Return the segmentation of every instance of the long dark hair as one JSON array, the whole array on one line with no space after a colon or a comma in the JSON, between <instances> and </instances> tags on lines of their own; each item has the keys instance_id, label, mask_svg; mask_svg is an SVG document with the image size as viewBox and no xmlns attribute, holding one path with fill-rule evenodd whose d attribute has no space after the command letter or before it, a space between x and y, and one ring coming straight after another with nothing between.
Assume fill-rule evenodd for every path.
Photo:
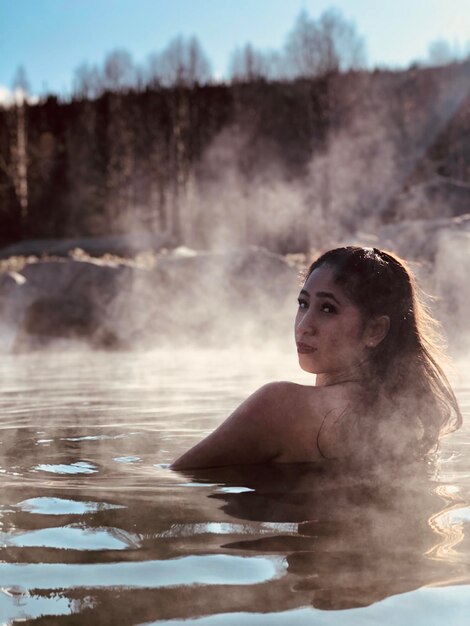
<instances>
[{"instance_id":1,"label":"long dark hair","mask_svg":"<svg viewBox=\"0 0 470 626\"><path fill-rule=\"evenodd\" d=\"M362 312L365 323L372 318L384 315L390 318L390 327L386 336L378 346L371 351L362 414L366 420L374 412L374 422L378 429L384 422L388 422L388 431L401 423L408 433L412 424L418 424L419 435L415 436L414 447L420 456L436 449L440 436L450 433L460 427L462 418L455 395L440 363L443 356L437 322L429 313L419 297L414 277L406 263L396 255L374 248L348 246L331 250L320 256L308 269L307 278L316 269L325 265L332 268L336 282L345 292L349 298Z\"/></svg>"}]
</instances>

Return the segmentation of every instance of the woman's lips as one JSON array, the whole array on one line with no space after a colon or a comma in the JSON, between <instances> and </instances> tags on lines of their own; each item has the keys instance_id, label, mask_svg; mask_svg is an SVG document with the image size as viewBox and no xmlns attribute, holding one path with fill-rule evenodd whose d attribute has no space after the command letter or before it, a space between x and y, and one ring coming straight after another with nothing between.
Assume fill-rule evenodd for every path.
<instances>
[{"instance_id":1,"label":"woman's lips","mask_svg":"<svg viewBox=\"0 0 470 626\"><path fill-rule=\"evenodd\" d=\"M306 344L302 343L297 343L297 349L298 353L311 353L316 351L316 348L314 348Z\"/></svg>"}]
</instances>

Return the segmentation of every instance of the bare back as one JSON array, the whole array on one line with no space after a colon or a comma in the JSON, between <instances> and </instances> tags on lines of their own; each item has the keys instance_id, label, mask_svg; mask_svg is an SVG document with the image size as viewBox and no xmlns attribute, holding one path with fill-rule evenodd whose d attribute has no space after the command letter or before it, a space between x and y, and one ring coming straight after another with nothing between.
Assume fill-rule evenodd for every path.
<instances>
[{"instance_id":1,"label":"bare back","mask_svg":"<svg viewBox=\"0 0 470 626\"><path fill-rule=\"evenodd\" d=\"M347 416L358 402L360 395L360 386L355 383L344 383L321 387L306 386L288 382L275 382L262 387L237 408L214 432L174 462L172 468L177 469L271 462L280 463L301 463L316 462L329 458L337 458L350 452L347 439Z\"/></svg>"},{"instance_id":2,"label":"bare back","mask_svg":"<svg viewBox=\"0 0 470 626\"><path fill-rule=\"evenodd\" d=\"M291 389L287 391L293 398L292 409L289 415L279 416L283 423L283 436L280 452L273 461L281 463L316 462L320 460L338 458L351 452L347 436L348 428L348 422L360 400L360 386L355 383L343 383L335 385L320 387L293 385Z\"/></svg>"}]
</instances>

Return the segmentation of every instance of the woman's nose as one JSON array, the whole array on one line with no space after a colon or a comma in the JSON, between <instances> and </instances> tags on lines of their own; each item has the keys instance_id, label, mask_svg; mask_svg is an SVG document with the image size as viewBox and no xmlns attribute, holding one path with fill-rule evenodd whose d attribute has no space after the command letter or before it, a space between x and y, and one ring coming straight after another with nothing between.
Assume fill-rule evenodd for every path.
<instances>
[{"instance_id":1,"label":"woman's nose","mask_svg":"<svg viewBox=\"0 0 470 626\"><path fill-rule=\"evenodd\" d=\"M316 322L313 315L308 311L299 319L297 326L297 330L303 335L315 335L317 331L317 327Z\"/></svg>"}]
</instances>

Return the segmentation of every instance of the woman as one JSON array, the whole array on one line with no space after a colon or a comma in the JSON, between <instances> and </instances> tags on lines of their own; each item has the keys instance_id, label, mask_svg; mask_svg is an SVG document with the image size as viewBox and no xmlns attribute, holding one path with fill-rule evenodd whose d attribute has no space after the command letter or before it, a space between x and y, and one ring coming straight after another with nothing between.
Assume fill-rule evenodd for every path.
<instances>
[{"instance_id":1,"label":"woman","mask_svg":"<svg viewBox=\"0 0 470 626\"><path fill-rule=\"evenodd\" d=\"M343 247L326 252L310 266L298 300L299 305L295 323L295 335L300 366L306 371L317 375L315 387L286 382L275 382L263 386L238 407L228 419L210 435L175 461L171 468L178 469L270 462L283 463L315 462L328 459L369 466L375 463L412 461L425 456L437 448L439 437L459 428L462 418L453 391L438 362L433 320L418 300L411 272L398 257L375 248Z\"/></svg>"}]
</instances>

